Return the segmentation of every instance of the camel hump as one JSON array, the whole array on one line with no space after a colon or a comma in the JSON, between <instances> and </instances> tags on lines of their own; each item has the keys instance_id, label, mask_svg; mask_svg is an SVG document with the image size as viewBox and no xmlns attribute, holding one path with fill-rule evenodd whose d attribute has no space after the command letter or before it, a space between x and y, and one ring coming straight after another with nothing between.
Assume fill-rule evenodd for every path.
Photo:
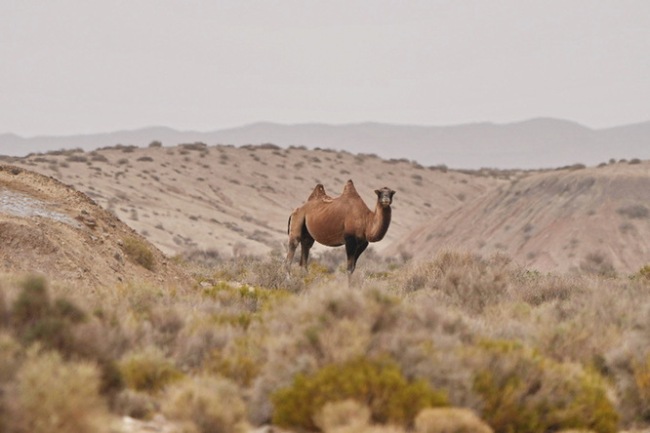
<instances>
[{"instance_id":1,"label":"camel hump","mask_svg":"<svg viewBox=\"0 0 650 433\"><path fill-rule=\"evenodd\" d=\"M320 199L327 201L332 199L328 196L325 190L323 185L319 183L320 184L317 184L312 192L308 198L308 201Z\"/></svg>"},{"instance_id":2,"label":"camel hump","mask_svg":"<svg viewBox=\"0 0 650 433\"><path fill-rule=\"evenodd\" d=\"M358 195L358 194L354 185L353 181L351 179L346 182L346 183L343 190L343 195L350 194L354 195Z\"/></svg>"}]
</instances>

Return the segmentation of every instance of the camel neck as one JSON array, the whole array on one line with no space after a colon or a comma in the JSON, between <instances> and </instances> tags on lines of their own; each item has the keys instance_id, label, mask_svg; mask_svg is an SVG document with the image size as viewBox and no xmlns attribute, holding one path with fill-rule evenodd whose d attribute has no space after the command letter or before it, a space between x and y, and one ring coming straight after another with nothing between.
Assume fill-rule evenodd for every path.
<instances>
[{"instance_id":1,"label":"camel neck","mask_svg":"<svg viewBox=\"0 0 650 433\"><path fill-rule=\"evenodd\" d=\"M391 219L391 210L390 206L386 207L382 207L378 202L375 209L375 211L369 215L371 219L366 234L366 239L370 242L377 242L383 239L389 227Z\"/></svg>"}]
</instances>

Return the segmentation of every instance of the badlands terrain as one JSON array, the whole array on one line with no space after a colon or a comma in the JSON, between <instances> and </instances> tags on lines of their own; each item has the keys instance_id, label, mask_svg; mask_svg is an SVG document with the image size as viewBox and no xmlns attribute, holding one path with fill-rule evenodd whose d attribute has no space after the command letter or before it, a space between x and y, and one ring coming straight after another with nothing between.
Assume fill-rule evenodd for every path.
<instances>
[{"instance_id":1,"label":"badlands terrain","mask_svg":"<svg viewBox=\"0 0 650 433\"><path fill-rule=\"evenodd\" d=\"M519 265L545 272L590 271L632 273L650 261L650 162L637 159L604 161L600 165L589 167L579 164L552 170L492 170L456 171L443 166L423 166L405 159L381 159L375 155L299 147L281 148L272 144L237 147L197 143L168 147L154 143L147 147L113 146L90 152L75 150L56 151L19 158L4 158L8 163L52 177L84 193L150 241L169 257L200 251L227 257L248 255L285 254L287 219L292 209L304 201L317 183L323 183L329 195L339 195L347 179L353 179L358 191L372 210L375 202L374 190L386 186L397 191L393 206L393 220L385 239L370 246L386 260L425 259L447 249L464 250L487 255L498 252L508 255ZM327 249L316 246L314 251L317 255Z\"/></svg>"}]
</instances>

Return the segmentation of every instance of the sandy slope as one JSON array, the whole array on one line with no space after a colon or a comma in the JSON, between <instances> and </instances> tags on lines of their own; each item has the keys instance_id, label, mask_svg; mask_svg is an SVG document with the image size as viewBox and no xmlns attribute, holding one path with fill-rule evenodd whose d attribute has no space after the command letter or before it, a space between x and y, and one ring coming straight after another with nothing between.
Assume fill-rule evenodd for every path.
<instances>
[{"instance_id":1,"label":"sandy slope","mask_svg":"<svg viewBox=\"0 0 650 433\"><path fill-rule=\"evenodd\" d=\"M188 278L165 258L162 253L113 215L103 209L83 194L51 178L13 166L0 165L0 273L15 275L35 273L46 275L53 281L67 284L93 286L114 286L120 283L145 283L168 286L184 286L188 284ZM153 272L133 262L124 251L124 241L129 238L137 239L153 253L155 268Z\"/></svg>"},{"instance_id":2,"label":"sandy slope","mask_svg":"<svg viewBox=\"0 0 650 433\"><path fill-rule=\"evenodd\" d=\"M399 245L393 245L393 250L407 249L417 257L426 257L444 248L461 248L485 254L504 251L522 265L544 271L567 271L575 269L608 271L609 266L620 272L633 272L650 262L650 161L639 164L617 163L602 167L574 170L567 169L536 174L497 188L484 196L422 224Z\"/></svg>"}]
</instances>

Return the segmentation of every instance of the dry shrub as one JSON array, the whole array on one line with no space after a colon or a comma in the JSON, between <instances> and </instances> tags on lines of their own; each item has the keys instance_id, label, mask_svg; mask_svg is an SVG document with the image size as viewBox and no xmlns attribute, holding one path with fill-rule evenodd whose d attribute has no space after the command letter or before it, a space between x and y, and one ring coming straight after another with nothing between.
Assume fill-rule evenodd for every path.
<instances>
[{"instance_id":1,"label":"dry shrub","mask_svg":"<svg viewBox=\"0 0 650 433\"><path fill-rule=\"evenodd\" d=\"M208 433L244 433L248 431L248 425L246 421L246 407L241 397L238 387L233 383L225 379L211 376L205 376L188 379L169 387L165 394L163 406L163 413L171 419L192 423L197 427L199 432Z\"/></svg>"},{"instance_id":2,"label":"dry shrub","mask_svg":"<svg viewBox=\"0 0 650 433\"><path fill-rule=\"evenodd\" d=\"M542 276L539 272L526 270L516 274L515 281L517 285L516 294L523 301L531 305L536 306L549 302L560 301L567 301L572 297L579 294L584 293L580 280L567 276L548 275Z\"/></svg>"},{"instance_id":3,"label":"dry shrub","mask_svg":"<svg viewBox=\"0 0 650 433\"><path fill-rule=\"evenodd\" d=\"M264 363L262 346L263 342L244 337L232 339L223 349L215 348L206 358L203 365L203 370L211 374L219 375L228 378L242 387L246 388L250 386L256 377L260 374L263 363Z\"/></svg>"},{"instance_id":4,"label":"dry shrub","mask_svg":"<svg viewBox=\"0 0 650 433\"><path fill-rule=\"evenodd\" d=\"M650 419L650 353L647 354L640 360L632 362L633 374L633 382L632 391L635 395L638 402L637 404L640 413L638 415L645 419Z\"/></svg>"},{"instance_id":5,"label":"dry shrub","mask_svg":"<svg viewBox=\"0 0 650 433\"><path fill-rule=\"evenodd\" d=\"M155 268L155 256L145 241L141 239L133 237L129 237L124 239L122 248L127 255L132 261L148 270L153 271Z\"/></svg>"},{"instance_id":6,"label":"dry shrub","mask_svg":"<svg viewBox=\"0 0 650 433\"><path fill-rule=\"evenodd\" d=\"M115 396L112 403L111 408L112 411L124 416L127 416L138 419L146 419L151 417L156 412L158 408L156 403L151 395L144 392L140 392L129 389L125 389Z\"/></svg>"},{"instance_id":7,"label":"dry shrub","mask_svg":"<svg viewBox=\"0 0 650 433\"><path fill-rule=\"evenodd\" d=\"M48 292L45 279L38 276L29 276L22 284L22 289L12 305L11 314L11 321L21 342L26 345L36 342L41 343L45 348L58 350L68 357L76 352L76 347L74 333L74 327L86 320L86 314L74 303L68 299L59 297L52 301Z\"/></svg>"},{"instance_id":8,"label":"dry shrub","mask_svg":"<svg viewBox=\"0 0 650 433\"><path fill-rule=\"evenodd\" d=\"M585 273L596 275L603 277L608 277L612 278L616 276L616 271L610 259L605 252L596 252L588 253L580 263L580 270Z\"/></svg>"},{"instance_id":9,"label":"dry shrub","mask_svg":"<svg viewBox=\"0 0 650 433\"><path fill-rule=\"evenodd\" d=\"M493 433L493 430L474 413L470 410L462 408L429 408L421 411L415 419L415 433Z\"/></svg>"},{"instance_id":10,"label":"dry shrub","mask_svg":"<svg viewBox=\"0 0 650 433\"><path fill-rule=\"evenodd\" d=\"M22 348L18 342L9 334L3 331L0 331L0 388L3 383L10 381L13 378L21 363L24 355Z\"/></svg>"},{"instance_id":11,"label":"dry shrub","mask_svg":"<svg viewBox=\"0 0 650 433\"><path fill-rule=\"evenodd\" d=\"M168 385L184 377L182 373L157 347L148 347L143 350L129 353L119 362L119 369L123 379L127 387L139 391L144 391L154 393L160 391Z\"/></svg>"},{"instance_id":12,"label":"dry shrub","mask_svg":"<svg viewBox=\"0 0 650 433\"><path fill-rule=\"evenodd\" d=\"M372 360L359 358L340 364L331 364L320 369L313 375L297 375L291 386L277 391L271 396L274 406L273 423L285 427L313 430L317 428L314 417L321 411L326 403L350 399L368 403L373 421L379 423L390 423L404 425L410 425L419 411L424 408L445 405L447 401L445 395L435 391L424 381L408 381L402 374L397 364L389 359Z\"/></svg>"},{"instance_id":13,"label":"dry shrub","mask_svg":"<svg viewBox=\"0 0 650 433\"><path fill-rule=\"evenodd\" d=\"M14 432L35 433L67 433L71 432L82 433L94 433L106 431L106 406L99 394L99 373L93 365L85 362L64 362L57 352L46 352L40 353L36 350L31 350L26 361L17 373L15 384L5 396L7 403L10 422Z\"/></svg>"},{"instance_id":14,"label":"dry shrub","mask_svg":"<svg viewBox=\"0 0 650 433\"><path fill-rule=\"evenodd\" d=\"M486 259L472 254L449 251L439 254L433 262L417 265L402 276L400 284L403 292L407 293L423 289L440 291L451 305L455 305L474 313L480 312L488 305L499 302L507 293L510 280L509 259L502 255L494 255Z\"/></svg>"},{"instance_id":15,"label":"dry shrub","mask_svg":"<svg viewBox=\"0 0 650 433\"><path fill-rule=\"evenodd\" d=\"M371 413L369 408L355 400L349 399L333 402L327 402L322 408L314 417L314 423L320 430L326 433L343 432L357 432L367 427L370 422Z\"/></svg>"},{"instance_id":16,"label":"dry shrub","mask_svg":"<svg viewBox=\"0 0 650 433\"><path fill-rule=\"evenodd\" d=\"M582 370L576 365L561 364L550 360L531 350L510 342L485 342L476 353L477 366L474 387L483 400L482 416L494 429L496 433L518 431L524 431L530 433L543 433L554 429L571 428L582 428L591 429L599 433L613 433L617 431L618 415L614 407L608 398L604 381L595 373Z\"/></svg>"}]
</instances>

